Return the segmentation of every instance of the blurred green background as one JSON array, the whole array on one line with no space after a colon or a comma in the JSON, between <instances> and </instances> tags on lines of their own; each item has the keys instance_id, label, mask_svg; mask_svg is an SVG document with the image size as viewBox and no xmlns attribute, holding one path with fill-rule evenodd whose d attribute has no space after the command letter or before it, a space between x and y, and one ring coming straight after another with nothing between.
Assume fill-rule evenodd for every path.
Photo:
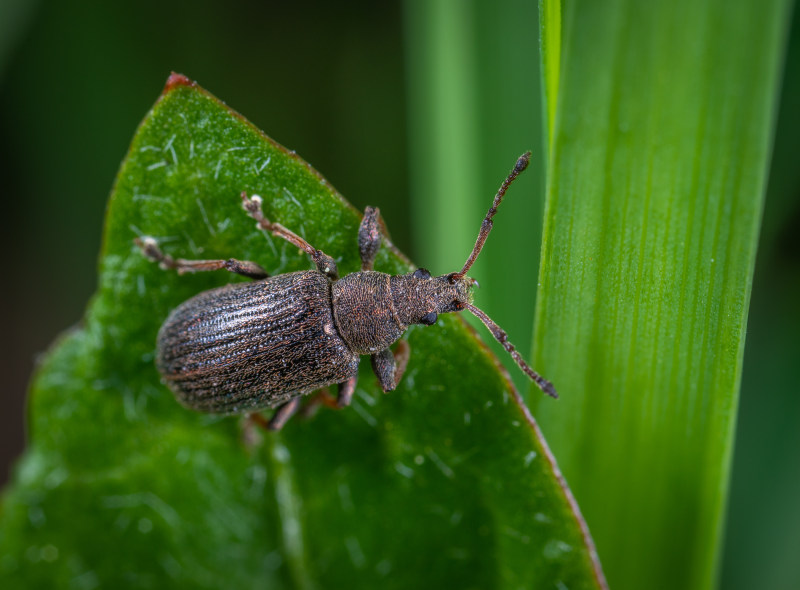
<instances>
[{"instance_id":1,"label":"blurred green background","mask_svg":"<svg viewBox=\"0 0 800 590\"><path fill-rule=\"evenodd\" d=\"M476 7L460 30L471 31L470 39L443 37L435 41L454 45L452 87L458 88L461 61L466 74L497 62L496 34L513 35L515 25L529 31L523 47L509 47L508 71L494 71L495 83L475 95L443 94L453 109L471 109L482 116L474 122L485 143L465 146L451 169L457 212L414 209L408 193L421 190L414 180L424 173L424 153L436 147L420 145L408 123L425 119L411 110L420 86L437 82L420 79L426 46L425 22L415 21L414 2L282 3L236 1L222 5L204 0L185 5L147 0L133 2L1 0L0 5L0 161L5 224L0 236L8 267L0 296L4 313L2 412L0 416L0 482L4 482L24 443L24 395L37 356L61 332L78 322L96 283L96 264L106 198L135 128L154 101L171 69L188 75L315 166L359 209L369 204L380 206L396 244L418 263L439 274L462 262L471 243L456 245L464 254L452 260L432 242L431 233L460 224L473 235L496 187L520 151L541 147L537 48L535 3L515 2L516 12L489 16ZM800 233L800 42L796 15L787 49L784 80L750 312L721 584L723 588L800 588L800 428ZM524 354L529 353L535 276L513 281L514 257L501 264L500 252L539 241L540 227L524 227L525 214L513 213L496 218L498 225L474 274L484 285L477 302L505 328ZM517 189L533 210L543 182L540 170L530 170ZM518 129L519 145L496 145L491 137L508 135L508 128ZM471 162L490 160L476 171Z\"/></svg>"}]
</instances>

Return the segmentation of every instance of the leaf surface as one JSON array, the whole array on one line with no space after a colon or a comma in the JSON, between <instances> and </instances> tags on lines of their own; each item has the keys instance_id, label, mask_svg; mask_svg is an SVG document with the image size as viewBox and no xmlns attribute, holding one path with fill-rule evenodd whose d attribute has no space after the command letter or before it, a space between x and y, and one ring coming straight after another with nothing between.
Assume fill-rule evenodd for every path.
<instances>
[{"instance_id":1,"label":"leaf surface","mask_svg":"<svg viewBox=\"0 0 800 590\"><path fill-rule=\"evenodd\" d=\"M202 415L182 408L161 383L153 362L156 333L170 309L200 291L240 279L223 272L179 276L145 260L133 243L135 235L153 235L169 255L187 258L237 258L256 261L273 274L310 268L309 260L288 243L259 233L240 207L240 191L262 195L265 213L335 258L342 274L359 269L356 230L361 217L321 176L196 85L175 74L136 134L111 196L101 260L100 285L81 326L63 337L51 350L34 380L30 401L30 445L5 496L0 521L0 575L6 587L269 588L500 588L541 587L596 588L599 574L575 508L530 417L495 360L459 317L442 317L435 327L408 330L412 361L397 391L383 396L365 361L352 407L340 412L321 410L311 420L294 419L277 435L249 429L241 419ZM398 274L413 267L386 242L375 268Z\"/></svg>"}]
</instances>

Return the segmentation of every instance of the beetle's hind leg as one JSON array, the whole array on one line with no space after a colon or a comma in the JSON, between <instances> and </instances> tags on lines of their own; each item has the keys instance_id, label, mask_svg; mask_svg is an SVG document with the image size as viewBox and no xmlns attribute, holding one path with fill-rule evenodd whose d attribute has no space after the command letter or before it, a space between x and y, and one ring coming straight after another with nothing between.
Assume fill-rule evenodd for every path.
<instances>
[{"instance_id":1,"label":"beetle's hind leg","mask_svg":"<svg viewBox=\"0 0 800 590\"><path fill-rule=\"evenodd\" d=\"M301 397L297 396L277 408L268 422L267 425L267 430L277 431L281 429L286 423L297 411L300 407L301 401Z\"/></svg>"},{"instance_id":2,"label":"beetle's hind leg","mask_svg":"<svg viewBox=\"0 0 800 590\"><path fill-rule=\"evenodd\" d=\"M252 427L254 426L271 431L277 431L283 428L287 421L296 413L300 406L301 401L301 397L297 396L284 403L276 408L273 414L269 419L259 412L254 412L246 415L245 422L245 439L252 439Z\"/></svg>"},{"instance_id":3,"label":"beetle's hind leg","mask_svg":"<svg viewBox=\"0 0 800 590\"><path fill-rule=\"evenodd\" d=\"M408 344L405 340L400 340L394 352L388 348L378 353L371 356L371 362L374 373L375 373L384 392L388 393L396 388L406 369L410 354L410 348Z\"/></svg>"},{"instance_id":4,"label":"beetle's hind leg","mask_svg":"<svg viewBox=\"0 0 800 590\"><path fill-rule=\"evenodd\" d=\"M254 279L263 279L269 276L261 266L253 262L234 259L220 260L189 260L180 258L176 259L162 252L154 238L147 236L134 238L134 242L146 257L158 263L164 269L176 270L179 274L219 270L224 270Z\"/></svg>"},{"instance_id":5,"label":"beetle's hind leg","mask_svg":"<svg viewBox=\"0 0 800 590\"><path fill-rule=\"evenodd\" d=\"M352 377L339 385L338 395L336 401L336 408L343 408L349 406L354 394L357 382L358 375L357 373Z\"/></svg>"},{"instance_id":6,"label":"beetle's hind leg","mask_svg":"<svg viewBox=\"0 0 800 590\"><path fill-rule=\"evenodd\" d=\"M340 409L349 405L354 393L357 381L357 374L346 381L339 384L338 396L334 398L326 387L316 392L302 407L301 416L307 418L311 417L319 406L323 405L335 409ZM276 408L271 418L267 419L260 413L249 414L249 420L262 428L273 431L279 431L293 415L297 413L301 406L302 396L297 396Z\"/></svg>"}]
</instances>

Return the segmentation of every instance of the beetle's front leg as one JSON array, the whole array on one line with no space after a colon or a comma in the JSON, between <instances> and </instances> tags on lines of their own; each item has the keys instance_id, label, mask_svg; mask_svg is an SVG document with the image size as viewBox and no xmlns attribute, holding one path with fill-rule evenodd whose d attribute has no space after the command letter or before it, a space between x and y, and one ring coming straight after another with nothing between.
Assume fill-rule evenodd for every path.
<instances>
[{"instance_id":1,"label":"beetle's front leg","mask_svg":"<svg viewBox=\"0 0 800 590\"><path fill-rule=\"evenodd\" d=\"M405 340L400 340L394 353L388 348L378 353L371 356L371 364L374 371L384 392L388 393L396 388L405 371L409 358L410 348Z\"/></svg>"}]
</instances>

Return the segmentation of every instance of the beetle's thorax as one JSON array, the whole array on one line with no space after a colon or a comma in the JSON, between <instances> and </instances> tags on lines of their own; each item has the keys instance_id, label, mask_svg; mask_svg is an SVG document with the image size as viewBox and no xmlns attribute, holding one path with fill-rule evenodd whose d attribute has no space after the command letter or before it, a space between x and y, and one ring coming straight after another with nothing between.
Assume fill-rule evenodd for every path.
<instances>
[{"instance_id":1,"label":"beetle's thorax","mask_svg":"<svg viewBox=\"0 0 800 590\"><path fill-rule=\"evenodd\" d=\"M394 276L374 271L362 271L350 274L335 282L332 287L332 298L334 317L340 335L354 352L361 354L374 354L387 348L401 336L410 324L431 324L439 313L460 311L471 298L472 278L455 278L451 275L436 277L417 271L411 274Z\"/></svg>"},{"instance_id":2,"label":"beetle's thorax","mask_svg":"<svg viewBox=\"0 0 800 590\"><path fill-rule=\"evenodd\" d=\"M350 274L332 284L332 300L334 319L340 335L353 352L360 354L374 354L386 348L401 336L405 327L396 315L391 297L390 276L386 274L372 271L363 271Z\"/></svg>"}]
</instances>

